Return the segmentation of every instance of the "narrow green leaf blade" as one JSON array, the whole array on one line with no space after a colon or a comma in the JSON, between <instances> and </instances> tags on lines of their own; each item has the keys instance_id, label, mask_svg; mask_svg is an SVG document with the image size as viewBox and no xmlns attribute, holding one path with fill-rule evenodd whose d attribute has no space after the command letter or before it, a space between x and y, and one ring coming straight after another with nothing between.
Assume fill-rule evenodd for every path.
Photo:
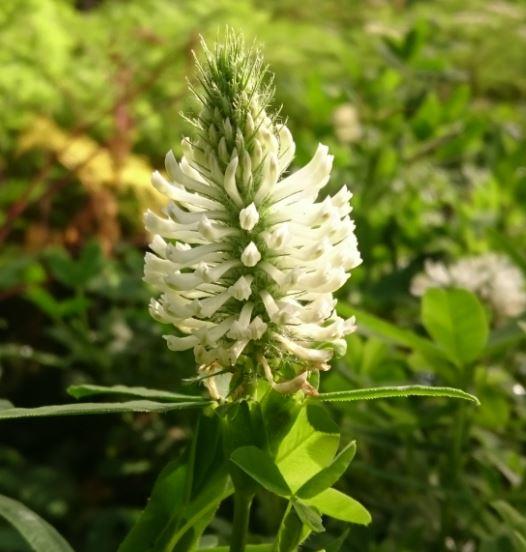
<instances>
[{"instance_id":1,"label":"narrow green leaf blade","mask_svg":"<svg viewBox=\"0 0 526 552\"><path fill-rule=\"evenodd\" d=\"M182 552L194 549L201 535L213 516L221 500L231 492L224 460L219 417L214 414L210 416L204 411L199 418L190 451L177 460L169 463L163 470L156 481L146 506L129 533L119 547L117 552L146 552L164 550L171 550L174 545Z\"/></svg>"},{"instance_id":2,"label":"narrow green leaf blade","mask_svg":"<svg viewBox=\"0 0 526 552\"><path fill-rule=\"evenodd\" d=\"M337 309L342 316L347 316L356 315L358 326L358 332L370 335L376 335L394 344L412 349L430 357L443 356L441 350L430 340L420 336L409 330L398 326L369 313L348 306L343 303L339 303Z\"/></svg>"},{"instance_id":3,"label":"narrow green leaf blade","mask_svg":"<svg viewBox=\"0 0 526 552\"><path fill-rule=\"evenodd\" d=\"M144 413L155 412L167 412L172 410L176 410L199 407L209 404L209 401L195 402L182 402L164 403L145 400L139 400L116 403L81 403L45 406L33 408L18 408L14 407L0 410L0 420L27 418L61 416L80 415L112 414L117 413L140 412Z\"/></svg>"},{"instance_id":4,"label":"narrow green leaf blade","mask_svg":"<svg viewBox=\"0 0 526 552\"><path fill-rule=\"evenodd\" d=\"M345 541L351 529L347 528L341 535L329 543L325 545L325 552L340 552Z\"/></svg>"},{"instance_id":5,"label":"narrow green leaf blade","mask_svg":"<svg viewBox=\"0 0 526 552\"><path fill-rule=\"evenodd\" d=\"M526 326L524 322L518 321L514 321L506 325L495 329L490 333L484 354L486 356L492 356L496 357L505 353L507 351L519 347L522 342L526 341Z\"/></svg>"},{"instance_id":6,"label":"narrow green leaf blade","mask_svg":"<svg viewBox=\"0 0 526 552\"><path fill-rule=\"evenodd\" d=\"M331 488L324 491L316 496L304 501L308 504L317 508L321 513L342 521L364 525L368 525L371 521L371 516L365 507L357 501L349 496Z\"/></svg>"},{"instance_id":7,"label":"narrow green leaf blade","mask_svg":"<svg viewBox=\"0 0 526 552\"><path fill-rule=\"evenodd\" d=\"M245 552L273 552L273 544L258 544L250 545L250 544L245 546ZM229 552L230 548L229 546L218 546L210 548L199 548L197 552Z\"/></svg>"},{"instance_id":8,"label":"narrow green leaf blade","mask_svg":"<svg viewBox=\"0 0 526 552\"><path fill-rule=\"evenodd\" d=\"M164 390L159 390L142 387L130 387L122 385L105 386L86 384L68 386L67 393L77 399L93 396L104 395L130 396L159 401L165 401L202 402L204 399L200 396L194 396L171 392Z\"/></svg>"},{"instance_id":9,"label":"narrow green leaf blade","mask_svg":"<svg viewBox=\"0 0 526 552\"><path fill-rule=\"evenodd\" d=\"M526 550L526 538L517 531L513 530L513 535L517 544L518 549L521 550Z\"/></svg>"},{"instance_id":10,"label":"narrow green leaf blade","mask_svg":"<svg viewBox=\"0 0 526 552\"><path fill-rule=\"evenodd\" d=\"M316 495L330 487L342 477L354 457L356 450L356 442L352 441L342 449L338 455L334 459L331 464L316 474L310 479L297 491L296 496L303 499L307 499Z\"/></svg>"},{"instance_id":11,"label":"narrow green leaf blade","mask_svg":"<svg viewBox=\"0 0 526 552\"><path fill-rule=\"evenodd\" d=\"M492 503L491 505L499 514L506 523L508 527L516 529L526 538L526 514L521 513L508 503L502 500L499 500Z\"/></svg>"},{"instance_id":12,"label":"narrow green leaf blade","mask_svg":"<svg viewBox=\"0 0 526 552\"><path fill-rule=\"evenodd\" d=\"M204 411L199 418L193 440L186 463L187 473L185 477L181 506L179 511L172 509L166 523L161 524L162 529L160 538L148 551L153 552L163 548L162 543L172 542L172 546L175 539L177 551L188 552L193 551L206 528L213 518L221 500L227 487L231 487L225 465L219 416L214 413L208 416ZM165 502L171 500L170 491L162 488L161 497ZM186 532L180 533L179 529L184 523L187 527ZM192 517L194 522L188 523L188 516ZM150 505L151 501L147 505L147 511ZM133 551L139 549L135 547Z\"/></svg>"},{"instance_id":13,"label":"narrow green leaf blade","mask_svg":"<svg viewBox=\"0 0 526 552\"><path fill-rule=\"evenodd\" d=\"M182 523L178 515L174 516L168 523L157 538L153 547L148 552L182 550L186 551L190 549L183 545L184 540L187 536L197 525L201 531L206 528L202 526L203 520L207 525L210 518L223 500L233 493L233 488L225 465L220 465L215 472L212 472L206 486L202 490L185 508Z\"/></svg>"},{"instance_id":14,"label":"narrow green leaf blade","mask_svg":"<svg viewBox=\"0 0 526 552\"><path fill-rule=\"evenodd\" d=\"M341 391L333 392L321 393L316 397L309 399L310 401L319 400L326 402L347 402L363 400L416 396L421 396L442 397L467 400L479 405L480 403L477 397L459 389L448 387L440 387L417 385L411 386L390 386Z\"/></svg>"},{"instance_id":15,"label":"narrow green leaf blade","mask_svg":"<svg viewBox=\"0 0 526 552\"><path fill-rule=\"evenodd\" d=\"M133 552L137 550L150 550L158 536L173 515L182 509L185 481L188 470L187 466L176 460L169 463L160 473L154 486L146 507L131 530L118 548L118 552Z\"/></svg>"},{"instance_id":16,"label":"narrow green leaf blade","mask_svg":"<svg viewBox=\"0 0 526 552\"><path fill-rule=\"evenodd\" d=\"M289 497L291 492L279 469L270 456L260 449L254 446L247 446L236 449L231 456L231 461L262 486L269 491L283 497Z\"/></svg>"},{"instance_id":17,"label":"narrow green leaf blade","mask_svg":"<svg viewBox=\"0 0 526 552\"><path fill-rule=\"evenodd\" d=\"M325 530L322 522L322 518L315 508L295 499L293 502L293 506L301 522L314 532L319 533Z\"/></svg>"},{"instance_id":18,"label":"narrow green leaf blade","mask_svg":"<svg viewBox=\"0 0 526 552\"><path fill-rule=\"evenodd\" d=\"M451 289L431 288L425 294L422 301L422 321L427 331L446 354L450 360L458 366L462 366L474 360L482 353L488 340L489 328L484 308L474 294L464 289Z\"/></svg>"},{"instance_id":19,"label":"narrow green leaf blade","mask_svg":"<svg viewBox=\"0 0 526 552\"><path fill-rule=\"evenodd\" d=\"M0 495L0 516L6 519L11 525L17 529L24 539L31 547L36 552L75 552L61 535L50 525L35 513L19 502L6 496Z\"/></svg>"}]
</instances>

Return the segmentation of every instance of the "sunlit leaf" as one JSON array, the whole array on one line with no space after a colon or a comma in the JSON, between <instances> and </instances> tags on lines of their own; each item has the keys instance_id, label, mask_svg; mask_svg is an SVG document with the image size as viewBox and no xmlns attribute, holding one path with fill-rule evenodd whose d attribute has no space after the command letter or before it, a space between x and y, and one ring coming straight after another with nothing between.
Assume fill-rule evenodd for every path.
<instances>
[{"instance_id":1,"label":"sunlit leaf","mask_svg":"<svg viewBox=\"0 0 526 552\"><path fill-rule=\"evenodd\" d=\"M475 295L464 289L451 289L431 288L425 294L422 301L422 321L426 329L440 347L457 366L462 366L476 359L484 349L488 338L489 327L485 312Z\"/></svg>"},{"instance_id":2,"label":"sunlit leaf","mask_svg":"<svg viewBox=\"0 0 526 552\"><path fill-rule=\"evenodd\" d=\"M148 183L152 170L145 157L128 154L116 168L111 151L94 140L86 133L79 134L70 132L57 125L53 120L43 117L36 117L19 138L19 144L20 150L24 151L36 148L53 153L64 167L75 174L84 187L91 193L105 187L116 188L122 191L128 191L134 194L142 205L150 207L155 206L159 207L164 204L160 194Z\"/></svg>"},{"instance_id":3,"label":"sunlit leaf","mask_svg":"<svg viewBox=\"0 0 526 552\"><path fill-rule=\"evenodd\" d=\"M299 498L306 499L310 498L330 487L340 479L347 469L355 455L356 451L356 442L352 441L342 449L338 455L334 459L329 466L326 467L316 474L301 487L296 494Z\"/></svg>"},{"instance_id":4,"label":"sunlit leaf","mask_svg":"<svg viewBox=\"0 0 526 552\"><path fill-rule=\"evenodd\" d=\"M301 409L290 429L281 442L276 455L276 462L290 489L294 492L308 480L331 462L337 451L339 443L339 432L338 427L324 408L311 402Z\"/></svg>"},{"instance_id":5,"label":"sunlit leaf","mask_svg":"<svg viewBox=\"0 0 526 552\"><path fill-rule=\"evenodd\" d=\"M371 517L366 508L357 501L341 492L331 488L324 491L316 496L304 501L308 504L316 507L321 513L342 521L364 525L368 525L371 521Z\"/></svg>"}]
</instances>

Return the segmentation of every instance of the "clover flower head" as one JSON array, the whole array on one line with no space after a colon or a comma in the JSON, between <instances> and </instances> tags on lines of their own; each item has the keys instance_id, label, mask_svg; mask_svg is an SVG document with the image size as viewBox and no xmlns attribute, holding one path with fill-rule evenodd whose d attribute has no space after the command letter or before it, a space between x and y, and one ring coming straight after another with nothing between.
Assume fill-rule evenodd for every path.
<instances>
[{"instance_id":1,"label":"clover flower head","mask_svg":"<svg viewBox=\"0 0 526 552\"><path fill-rule=\"evenodd\" d=\"M344 337L355 329L354 318L344 320L336 314L333 293L341 287L361 260L350 214L350 193L345 186L332 196L317 199L329 180L333 158L321 143L310 162L296 172L286 173L296 150L290 130L268 109L274 90L259 52L253 48L246 51L242 40L229 32L225 42L211 51L203 44L204 60L196 61L201 88L194 93L199 103L199 113L192 121L196 131L194 139L185 138L182 143L184 154L179 162L170 150L166 157L166 177L155 171L151 183L170 200L163 217L147 211L144 222L153 239L145 259L145 278L161 295L150 304L152 317L177 329L175 334L164 336L171 351L192 349L203 376L221 375L221 393L217 388L218 377L205 379L212 396L246 390L246 382L263 375L280 392L293 392L299 389L315 393L307 378L312 371L325 370L334 352L343 353L346 345Z\"/></svg>"},{"instance_id":2,"label":"clover flower head","mask_svg":"<svg viewBox=\"0 0 526 552\"><path fill-rule=\"evenodd\" d=\"M411 282L411 293L416 296L422 296L427 289L435 287L457 287L464 288L478 295L492 310L496 318L496 323L501 323L507 319L518 316L526 310L526 283L520 269L512 263L510 259L503 254L492 252L488 252L480 255L464 257L451 264L445 264L439 261L433 261L428 259L425 263L423 272L416 275Z\"/></svg>"}]
</instances>

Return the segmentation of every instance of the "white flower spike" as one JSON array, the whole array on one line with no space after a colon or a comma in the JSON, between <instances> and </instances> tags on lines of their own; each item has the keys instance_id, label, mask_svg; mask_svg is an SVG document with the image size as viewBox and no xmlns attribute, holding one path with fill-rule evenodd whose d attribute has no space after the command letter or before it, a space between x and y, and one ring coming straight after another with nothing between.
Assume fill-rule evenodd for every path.
<instances>
[{"instance_id":1,"label":"white flower spike","mask_svg":"<svg viewBox=\"0 0 526 552\"><path fill-rule=\"evenodd\" d=\"M283 176L294 156L295 145L289 129L266 111L273 92L271 84L264 84L267 71L257 50L244 51L241 39L229 34L224 45L218 45L212 53L204 46L204 63L196 62L203 89L195 95L200 103L198 116L193 121L197 131L195 140L183 140L184 155L179 163L170 151L166 158L167 180L155 171L151 183L170 200L164 218L148 212L145 217L146 227L154 236L145 259L145 278L161 295L150 306L152 317L177 329L177 335L166 335L168 347L176 351L192 349L212 398L245 395L255 378L265 377L278 392L291 393L301 389L309 395L316 392L307 379L311 371L326 370L332 356L345 350L345 336L355 330L354 319L344 320L336 315L333 293L341 287L361 260L350 214L350 192L344 187L334 195L318 200L319 193L329 180L333 158L321 143L312 159L304 168Z\"/></svg>"}]
</instances>

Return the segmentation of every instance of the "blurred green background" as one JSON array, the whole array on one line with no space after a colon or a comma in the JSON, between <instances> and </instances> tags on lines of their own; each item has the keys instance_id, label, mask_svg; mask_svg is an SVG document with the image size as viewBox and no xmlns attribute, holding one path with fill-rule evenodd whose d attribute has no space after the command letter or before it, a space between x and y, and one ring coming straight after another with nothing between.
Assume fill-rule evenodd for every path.
<instances>
[{"instance_id":1,"label":"blurred green background","mask_svg":"<svg viewBox=\"0 0 526 552\"><path fill-rule=\"evenodd\" d=\"M373 512L370 528L350 528L341 550L398 552L441 551L526 551L526 349L525 345L526 273L526 4L522 1L282 0L2 0L0 8L0 395L23 407L67 401L66 386L78 382L117 383L174 389L195 370L192 356L166 351L161 329L146 313L150 292L142 282L142 258L148 242L142 227L142 211L162 204L149 184L149 172L160 167L170 146L180 155L180 138L191 130L179 113L194 108L186 85L194 79L191 50L198 48L200 33L213 42L227 24L260 43L276 78L276 108L281 105L297 144L296 166L308 160L321 140L336 156L331 191L347 183L354 194L353 205L363 263L339 296L342 310L356 308L385 320L358 316L359 330L349 341L349 351L322 380L326 390L413 382L457 386L478 394L484 404L478 409L448 401L413 399L334 408L346 436L358 439L358 454L342 485ZM2 424L0 444L0 492L21 500L58 528L80 552L114 552L143 506L156 475L168 460L180 455L192 430L193 414L18 421ZM419 297L426 286L452 284L475 291L487 312L491 333L487 347L471 362L460 365L426 357L413 336L424 336ZM254 537L274 534L279 507L262 495L251 526ZM8 526L0 524L0 551L20 552L28 549ZM305 548L318 550L347 529L333 522L326 533ZM229 535L227 509L214 524L214 533Z\"/></svg>"}]
</instances>

